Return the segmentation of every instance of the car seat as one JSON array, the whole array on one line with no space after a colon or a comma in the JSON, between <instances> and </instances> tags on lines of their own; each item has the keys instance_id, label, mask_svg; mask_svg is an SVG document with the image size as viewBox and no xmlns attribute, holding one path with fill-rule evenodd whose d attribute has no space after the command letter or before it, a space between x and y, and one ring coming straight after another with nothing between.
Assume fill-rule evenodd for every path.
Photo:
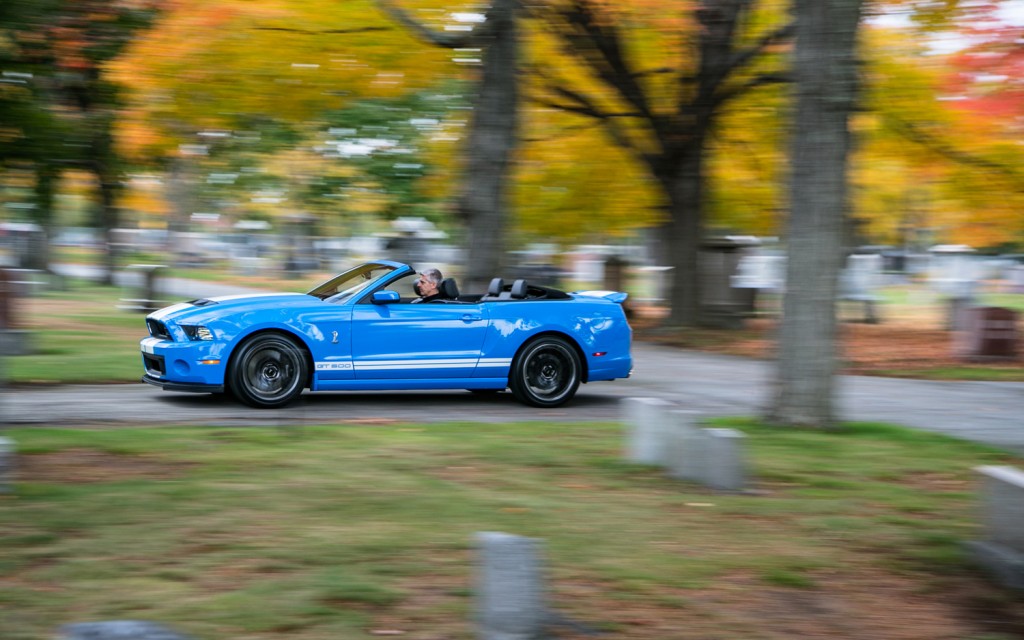
<instances>
[{"instance_id":1,"label":"car seat","mask_svg":"<svg viewBox=\"0 0 1024 640\"><path fill-rule=\"evenodd\" d=\"M457 300L459 296L459 291L456 282L454 278L444 278L439 285L439 291L442 299L449 300Z\"/></svg>"},{"instance_id":2,"label":"car seat","mask_svg":"<svg viewBox=\"0 0 1024 640\"><path fill-rule=\"evenodd\" d=\"M510 294L512 299L526 299L528 292L528 287L526 279L516 279L511 288Z\"/></svg>"}]
</instances>

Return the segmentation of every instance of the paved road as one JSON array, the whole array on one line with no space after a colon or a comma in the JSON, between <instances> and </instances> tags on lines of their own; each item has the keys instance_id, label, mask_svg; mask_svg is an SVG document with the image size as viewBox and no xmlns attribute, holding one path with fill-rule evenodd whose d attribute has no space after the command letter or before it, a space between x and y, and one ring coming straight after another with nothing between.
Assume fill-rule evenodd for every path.
<instances>
[{"instance_id":1,"label":"paved road","mask_svg":"<svg viewBox=\"0 0 1024 640\"><path fill-rule=\"evenodd\" d=\"M314 424L384 420L423 421L613 420L619 416L618 400L631 396L659 397L710 416L731 415L756 415L769 399L770 362L680 350L639 343L634 345L635 375L627 380L583 385L576 399L568 406L551 411L522 407L508 393L481 398L462 391L388 393L382 392L304 394L296 404L285 409L271 411L250 409L221 396L170 393L144 384L10 389L0 406L0 419L14 425L152 424L271 425ZM1024 383L974 382L938 382L841 375L838 382L839 408L844 420L891 422L985 443L1024 453ZM242 293L247 290L227 285L169 278L163 285L170 295L184 298Z\"/></svg>"},{"instance_id":2,"label":"paved road","mask_svg":"<svg viewBox=\"0 0 1024 640\"><path fill-rule=\"evenodd\" d=\"M518 404L509 393L481 398L463 391L419 392L349 392L304 394L295 405L279 410L256 410L241 405L224 396L165 392L145 384L13 388L7 392L0 409L5 423L12 425L143 425L147 424L288 425L386 421L476 421L480 422L614 420L619 416L618 400L631 396L659 397L710 416L729 415L755 415L767 403L771 363L760 361L666 348L640 343L633 345L637 372L628 380L583 385L573 403L555 410L532 409ZM969 439L1024 453L1024 383L974 382L936 382L853 376L839 377L840 412L845 420L890 422Z\"/></svg>"}]
</instances>

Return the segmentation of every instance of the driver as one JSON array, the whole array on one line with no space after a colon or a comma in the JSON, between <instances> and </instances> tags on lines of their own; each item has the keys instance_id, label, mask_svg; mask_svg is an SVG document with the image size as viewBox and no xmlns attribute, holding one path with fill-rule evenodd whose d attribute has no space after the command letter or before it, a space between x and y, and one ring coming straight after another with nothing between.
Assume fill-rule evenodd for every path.
<instances>
[{"instance_id":1,"label":"driver","mask_svg":"<svg viewBox=\"0 0 1024 640\"><path fill-rule=\"evenodd\" d=\"M420 297L412 301L412 303L417 303L428 302L442 297L439 288L444 275L436 268L430 268L418 273L419 277L414 286L414 290Z\"/></svg>"}]
</instances>

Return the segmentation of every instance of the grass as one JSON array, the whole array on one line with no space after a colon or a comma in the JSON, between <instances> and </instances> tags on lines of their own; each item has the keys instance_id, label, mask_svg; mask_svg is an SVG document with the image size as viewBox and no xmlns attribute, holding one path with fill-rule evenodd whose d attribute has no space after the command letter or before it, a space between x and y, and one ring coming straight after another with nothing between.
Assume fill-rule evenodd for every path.
<instances>
[{"instance_id":1,"label":"grass","mask_svg":"<svg viewBox=\"0 0 1024 640\"><path fill-rule=\"evenodd\" d=\"M22 326L29 328L33 352L29 355L6 358L4 362L8 378L15 383L135 382L141 378L142 370L138 343L146 334L144 318L141 314L118 310L116 306L125 293L116 287L106 287L70 282L71 287L64 291L50 291L28 300L27 305L17 310Z\"/></svg>"},{"instance_id":2,"label":"grass","mask_svg":"<svg viewBox=\"0 0 1024 640\"><path fill-rule=\"evenodd\" d=\"M927 380L1024 382L1024 367L1017 367L1004 365L1000 367L968 366L942 367L926 369L919 369L911 367L898 369L880 369L871 373L877 376L922 379Z\"/></svg>"},{"instance_id":3,"label":"grass","mask_svg":"<svg viewBox=\"0 0 1024 640\"><path fill-rule=\"evenodd\" d=\"M664 638L685 627L694 638L781 638L800 633L776 620L780 609L825 627L850 616L866 637L894 637L912 615L918 638L935 628L966 638L987 630L956 613L963 583L973 585L972 597L1016 607L1022 602L986 586L965 563L959 542L978 536L972 466L1022 463L1004 453L940 436L876 424L854 424L837 433L768 429L748 420L719 420L745 432L755 480L750 494L717 494L621 461L621 428L615 424L453 424L321 427L286 429L165 428L102 430L23 429L6 431L20 451L17 493L0 498L0 636L10 640L48 637L59 623L120 618L158 620L201 638L361 638L399 630L408 638L471 638L474 532L492 530L543 538L556 609L618 638ZM842 608L796 606L803 598L848 598ZM872 611L867 592L888 595L885 606Z\"/></svg>"}]
</instances>

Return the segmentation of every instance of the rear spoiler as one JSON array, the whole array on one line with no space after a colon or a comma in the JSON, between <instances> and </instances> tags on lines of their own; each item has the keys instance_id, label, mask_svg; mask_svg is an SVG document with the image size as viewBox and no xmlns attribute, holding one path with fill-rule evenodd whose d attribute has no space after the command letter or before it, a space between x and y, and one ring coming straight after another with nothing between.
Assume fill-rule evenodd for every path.
<instances>
[{"instance_id":1,"label":"rear spoiler","mask_svg":"<svg viewBox=\"0 0 1024 640\"><path fill-rule=\"evenodd\" d=\"M628 293L602 290L595 290L593 291L579 291L571 292L575 295L580 296L602 298L621 305L628 298Z\"/></svg>"}]
</instances>

